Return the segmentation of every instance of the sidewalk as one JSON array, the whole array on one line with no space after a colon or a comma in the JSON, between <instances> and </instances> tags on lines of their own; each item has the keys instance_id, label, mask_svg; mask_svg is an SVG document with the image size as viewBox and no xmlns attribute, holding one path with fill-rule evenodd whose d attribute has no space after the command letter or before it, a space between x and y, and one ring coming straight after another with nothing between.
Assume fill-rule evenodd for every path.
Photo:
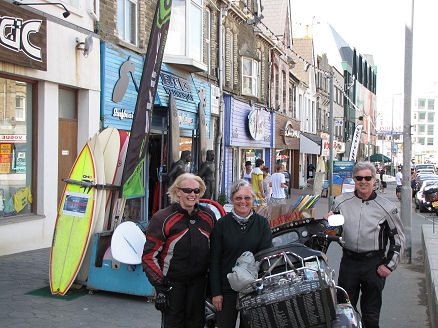
<instances>
[{"instance_id":1,"label":"sidewalk","mask_svg":"<svg viewBox=\"0 0 438 328\"><path fill-rule=\"evenodd\" d=\"M68 296L51 296L49 286L49 272L50 248L37 250L0 257L0 315L2 327L27 328L47 328L51 327L74 328L80 327L95 328L110 328L114 327L139 328L160 328L161 316L152 303L147 303L144 297L98 291L91 296L85 288L69 291Z\"/></svg>"}]
</instances>

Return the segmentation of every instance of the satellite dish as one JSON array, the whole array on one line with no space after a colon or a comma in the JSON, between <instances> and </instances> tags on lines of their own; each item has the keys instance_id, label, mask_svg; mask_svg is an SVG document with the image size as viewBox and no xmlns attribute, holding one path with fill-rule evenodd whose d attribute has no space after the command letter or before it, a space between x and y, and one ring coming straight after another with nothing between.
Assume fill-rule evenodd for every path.
<instances>
[{"instance_id":1,"label":"satellite dish","mask_svg":"<svg viewBox=\"0 0 438 328\"><path fill-rule=\"evenodd\" d=\"M146 239L145 235L139 227L135 223L131 221L127 221L119 225L115 230L112 237L111 242L111 250L113 258L118 261L122 263L131 264L140 264L142 261L142 257L144 246Z\"/></svg>"}]
</instances>

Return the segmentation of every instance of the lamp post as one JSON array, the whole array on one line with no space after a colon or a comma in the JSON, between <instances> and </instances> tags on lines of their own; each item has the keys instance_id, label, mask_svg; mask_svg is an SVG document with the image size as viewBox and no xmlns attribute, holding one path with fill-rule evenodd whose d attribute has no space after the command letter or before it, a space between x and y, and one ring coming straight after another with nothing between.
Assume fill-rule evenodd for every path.
<instances>
[{"instance_id":1,"label":"lamp post","mask_svg":"<svg viewBox=\"0 0 438 328\"><path fill-rule=\"evenodd\" d=\"M66 11L63 13L63 17L66 18L69 16L70 16L70 12L66 7L65 5L59 2L53 3L47 2L49 3L25 3L18 1L13 1L12 3L15 5L20 6L24 6L31 5L35 6L36 5L58 5L62 7Z\"/></svg>"}]
</instances>

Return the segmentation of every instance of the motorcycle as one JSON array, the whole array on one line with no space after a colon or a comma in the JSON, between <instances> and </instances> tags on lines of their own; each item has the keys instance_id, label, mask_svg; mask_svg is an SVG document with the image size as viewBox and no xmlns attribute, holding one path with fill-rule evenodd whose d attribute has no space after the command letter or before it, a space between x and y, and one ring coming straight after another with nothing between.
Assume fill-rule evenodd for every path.
<instances>
[{"instance_id":1,"label":"motorcycle","mask_svg":"<svg viewBox=\"0 0 438 328\"><path fill-rule=\"evenodd\" d=\"M334 270L330 268L325 254L332 240L342 245L342 238L338 235L345 219L340 215L331 215L328 222L322 219L304 219L288 223L272 229L273 239L273 246L254 255L256 261L260 263L257 279L239 293L237 306L244 321L251 327L270 327L274 328L303 327L361 328L362 324L359 314L350 303L348 295L345 290L335 284L334 277ZM206 300L206 327L214 327L215 308L210 302Z\"/></svg>"},{"instance_id":2,"label":"motorcycle","mask_svg":"<svg viewBox=\"0 0 438 328\"><path fill-rule=\"evenodd\" d=\"M423 191L424 198L425 200L424 204L426 208L431 208L438 216L438 186L436 185L429 185L431 186L426 186Z\"/></svg>"}]
</instances>

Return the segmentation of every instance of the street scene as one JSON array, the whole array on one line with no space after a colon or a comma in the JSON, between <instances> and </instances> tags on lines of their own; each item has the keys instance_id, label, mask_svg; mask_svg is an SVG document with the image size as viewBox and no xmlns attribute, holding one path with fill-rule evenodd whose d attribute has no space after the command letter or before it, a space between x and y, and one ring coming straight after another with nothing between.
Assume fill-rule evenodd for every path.
<instances>
[{"instance_id":1,"label":"street scene","mask_svg":"<svg viewBox=\"0 0 438 328\"><path fill-rule=\"evenodd\" d=\"M431 31L438 30L438 2L432 1L280 0L67 0L60 2L0 0L0 311L2 327L77 327L246 328L315 328L438 327L438 260L436 224L438 217L438 131L435 118L438 105L438 70L433 64L438 44L430 41Z\"/></svg>"},{"instance_id":2,"label":"street scene","mask_svg":"<svg viewBox=\"0 0 438 328\"><path fill-rule=\"evenodd\" d=\"M101 291L91 293L85 288L74 290L66 297L50 295L48 276L50 253L50 247L40 250L25 252L19 254L0 257L0 313L3 327L100 327L104 325L108 327L139 327L158 328L161 324L161 316L152 303L144 297ZM398 327L402 328L423 327L430 327L426 302L426 292L423 253L421 242L421 225L433 225L438 223L438 219L435 214L416 212L412 205L412 264L400 264L396 271L389 277L383 295L383 303L380 327ZM341 254L340 247L336 244L332 244L329 249L328 256L329 262L338 273ZM327 198L323 198L318 202L317 211L317 216L321 216L327 212ZM384 197L396 203L395 184L391 182Z\"/></svg>"}]
</instances>

